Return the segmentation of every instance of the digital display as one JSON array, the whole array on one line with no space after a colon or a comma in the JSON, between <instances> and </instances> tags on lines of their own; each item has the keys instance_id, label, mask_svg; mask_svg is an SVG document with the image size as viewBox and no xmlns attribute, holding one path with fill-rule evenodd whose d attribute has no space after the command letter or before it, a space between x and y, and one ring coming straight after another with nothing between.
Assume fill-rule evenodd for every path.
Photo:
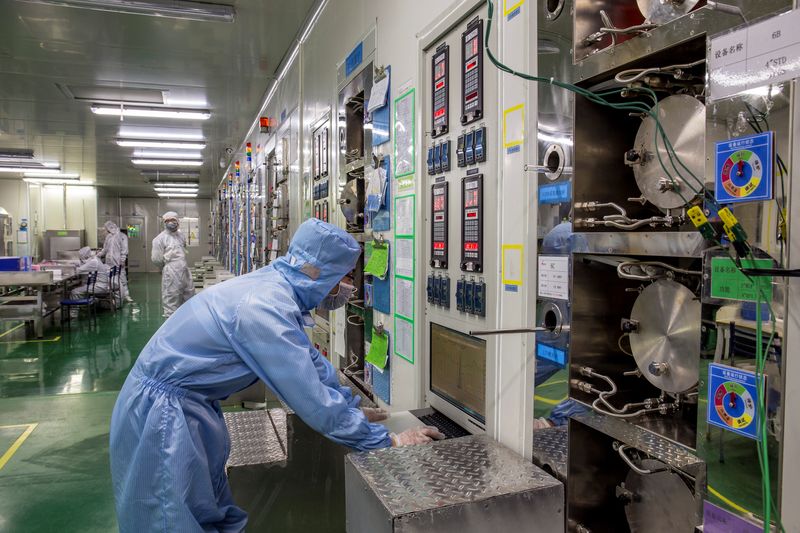
<instances>
[{"instance_id":1,"label":"digital display","mask_svg":"<svg viewBox=\"0 0 800 533\"><path fill-rule=\"evenodd\" d=\"M445 115L446 111L446 109L444 108L440 108L435 111L434 116L435 118L439 118Z\"/></svg>"},{"instance_id":2,"label":"digital display","mask_svg":"<svg viewBox=\"0 0 800 533\"><path fill-rule=\"evenodd\" d=\"M472 212L467 212L466 217L466 218L470 219L474 219L477 218L477 212L475 211L470 211Z\"/></svg>"},{"instance_id":3,"label":"digital display","mask_svg":"<svg viewBox=\"0 0 800 533\"><path fill-rule=\"evenodd\" d=\"M477 207L479 203L479 193L477 189L473 189L465 191L465 198L464 207L469 208L473 207Z\"/></svg>"},{"instance_id":4,"label":"digital display","mask_svg":"<svg viewBox=\"0 0 800 533\"><path fill-rule=\"evenodd\" d=\"M475 68L477 65L477 61L478 60L474 59L470 61L469 61L466 66L466 71L468 72Z\"/></svg>"},{"instance_id":5,"label":"digital display","mask_svg":"<svg viewBox=\"0 0 800 533\"><path fill-rule=\"evenodd\" d=\"M444 80L440 80L435 83L435 90L437 90L437 91L443 88L444 88L445 82Z\"/></svg>"},{"instance_id":6,"label":"digital display","mask_svg":"<svg viewBox=\"0 0 800 533\"><path fill-rule=\"evenodd\" d=\"M474 242L467 242L469 243L464 243L464 250L467 251L478 251L479 247L478 243Z\"/></svg>"},{"instance_id":7,"label":"digital display","mask_svg":"<svg viewBox=\"0 0 800 533\"><path fill-rule=\"evenodd\" d=\"M445 248L445 243L443 242L434 242L433 245L434 249L437 250L444 250Z\"/></svg>"},{"instance_id":8,"label":"digital display","mask_svg":"<svg viewBox=\"0 0 800 533\"><path fill-rule=\"evenodd\" d=\"M443 211L445 206L445 199L444 195L435 195L433 198L433 210L436 211Z\"/></svg>"},{"instance_id":9,"label":"digital display","mask_svg":"<svg viewBox=\"0 0 800 533\"><path fill-rule=\"evenodd\" d=\"M437 62L435 66L434 79L438 80L444 77L445 75L445 63L443 59L441 61Z\"/></svg>"},{"instance_id":10,"label":"digital display","mask_svg":"<svg viewBox=\"0 0 800 533\"><path fill-rule=\"evenodd\" d=\"M465 57L472 57L478 53L478 37L476 36L465 44Z\"/></svg>"}]
</instances>

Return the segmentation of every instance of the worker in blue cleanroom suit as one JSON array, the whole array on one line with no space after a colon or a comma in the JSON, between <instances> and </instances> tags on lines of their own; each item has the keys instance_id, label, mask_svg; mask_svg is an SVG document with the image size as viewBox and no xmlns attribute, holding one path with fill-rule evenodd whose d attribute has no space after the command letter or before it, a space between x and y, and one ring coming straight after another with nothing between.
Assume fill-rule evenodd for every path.
<instances>
[{"instance_id":1,"label":"worker in blue cleanroom suit","mask_svg":"<svg viewBox=\"0 0 800 533\"><path fill-rule=\"evenodd\" d=\"M311 345L304 331L304 316L330 296L336 297L339 281L354 268L361 251L356 241L342 230L313 218L299 226L287 254L264 268L211 287L183 304L159 329L144 348L124 384L112 414L110 438L111 471L119 525L121 532L144 531L243 531L247 515L234 504L224 471L230 444L219 401L261 379L312 428L336 442L360 450L417 444L444 437L435 428L419 427L391 436L382 425L370 423L349 388L340 385L334 367ZM368 416L382 415L373 411Z\"/></svg>"}]
</instances>

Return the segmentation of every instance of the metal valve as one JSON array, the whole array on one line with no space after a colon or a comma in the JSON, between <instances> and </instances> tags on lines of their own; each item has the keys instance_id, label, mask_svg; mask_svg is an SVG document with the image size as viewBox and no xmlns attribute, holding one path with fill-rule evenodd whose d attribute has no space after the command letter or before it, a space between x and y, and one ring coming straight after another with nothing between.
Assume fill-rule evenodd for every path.
<instances>
[{"instance_id":1,"label":"metal valve","mask_svg":"<svg viewBox=\"0 0 800 533\"><path fill-rule=\"evenodd\" d=\"M648 365L648 370L652 375L657 376L663 376L669 372L669 367L668 363L664 362L657 362L653 361Z\"/></svg>"}]
</instances>

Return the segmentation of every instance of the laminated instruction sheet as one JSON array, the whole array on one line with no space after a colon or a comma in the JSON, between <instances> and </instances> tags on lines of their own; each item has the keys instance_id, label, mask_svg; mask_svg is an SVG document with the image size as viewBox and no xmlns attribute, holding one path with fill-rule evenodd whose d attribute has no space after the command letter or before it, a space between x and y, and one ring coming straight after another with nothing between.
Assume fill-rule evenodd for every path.
<instances>
[{"instance_id":1,"label":"laminated instruction sheet","mask_svg":"<svg viewBox=\"0 0 800 533\"><path fill-rule=\"evenodd\" d=\"M380 334L376 328L373 328L372 338L369 351L366 357L366 361L374 366L382 372L386 366L388 358L389 338L387 332L380 332Z\"/></svg>"}]
</instances>

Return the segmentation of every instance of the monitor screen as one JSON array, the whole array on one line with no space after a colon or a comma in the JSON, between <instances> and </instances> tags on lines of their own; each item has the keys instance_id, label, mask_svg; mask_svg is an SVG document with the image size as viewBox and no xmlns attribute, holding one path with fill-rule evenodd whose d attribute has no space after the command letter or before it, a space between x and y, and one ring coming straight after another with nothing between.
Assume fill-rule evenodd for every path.
<instances>
[{"instance_id":1,"label":"monitor screen","mask_svg":"<svg viewBox=\"0 0 800 533\"><path fill-rule=\"evenodd\" d=\"M485 423L486 369L486 342L482 340L431 322L430 327L430 390L459 409Z\"/></svg>"}]
</instances>

